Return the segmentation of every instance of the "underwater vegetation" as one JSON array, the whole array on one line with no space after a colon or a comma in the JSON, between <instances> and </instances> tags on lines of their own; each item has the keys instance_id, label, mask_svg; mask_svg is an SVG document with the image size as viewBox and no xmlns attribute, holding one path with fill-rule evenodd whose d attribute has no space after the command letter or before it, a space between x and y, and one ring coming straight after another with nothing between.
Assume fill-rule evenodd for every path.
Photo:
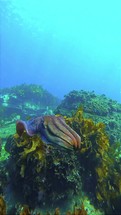
<instances>
[{"instance_id":1,"label":"underwater vegetation","mask_svg":"<svg viewBox=\"0 0 121 215\"><path fill-rule=\"evenodd\" d=\"M60 101L46 90L41 87L42 86L32 84L28 85L27 84L24 84L10 88L1 89L0 92L0 117L1 125L7 124L15 121L21 118L25 119L28 117L32 117L40 115L45 115L49 114L49 115L53 114L53 110L56 108Z\"/></svg>"},{"instance_id":2,"label":"underwater vegetation","mask_svg":"<svg viewBox=\"0 0 121 215\"><path fill-rule=\"evenodd\" d=\"M83 185L84 191L89 193L94 194L96 202L100 205L101 202L102 207L107 208L106 212L110 214L114 210L114 214L118 214L120 212L115 211L116 203L117 201L121 201L121 148L120 143L115 143L112 145L110 144L108 135L106 134L105 127L104 123L99 123L95 124L92 119L87 119L83 117L83 111L81 108L70 118L66 117L66 121L72 128L76 130L81 137L81 147L80 151L81 155L79 158L80 162L84 168L82 183ZM118 207L120 208L120 204Z\"/></svg>"},{"instance_id":3,"label":"underwater vegetation","mask_svg":"<svg viewBox=\"0 0 121 215\"><path fill-rule=\"evenodd\" d=\"M52 146L44 144L40 138L36 134L32 137L28 136L26 132L24 132L21 137L17 134L16 134L8 139L5 147L6 151L10 153L10 156L8 160L7 165L8 172L10 179L10 185L16 194L20 198L22 198L23 203L28 205L34 208L38 206L42 208L55 207L57 204L61 206L62 202L70 199L80 191L81 187L81 179L79 175L79 171L80 167L78 163L78 160L73 151L68 152L68 150L64 151ZM75 166L78 164L78 167Z\"/></svg>"},{"instance_id":4,"label":"underwater vegetation","mask_svg":"<svg viewBox=\"0 0 121 215\"><path fill-rule=\"evenodd\" d=\"M82 91L84 90L78 91L74 91L76 90L72 91L69 94L65 95L65 97L58 107L56 109L54 113L55 113L67 116L72 116L77 110L80 105L83 109L85 118L92 118L95 123L102 122L104 123L106 127L105 126L106 131L108 134L110 142L111 143L113 144L115 142L121 142L121 116L121 104L119 103L118 102L106 97L105 95L97 95L92 91L93 92Z\"/></svg>"},{"instance_id":5,"label":"underwater vegetation","mask_svg":"<svg viewBox=\"0 0 121 215\"><path fill-rule=\"evenodd\" d=\"M6 215L6 204L4 199L1 195L0 198L0 214L2 215Z\"/></svg>"},{"instance_id":6,"label":"underwater vegetation","mask_svg":"<svg viewBox=\"0 0 121 215\"><path fill-rule=\"evenodd\" d=\"M109 113L110 107L106 106L107 115L103 116L101 111L98 118L98 113L88 112L85 112L86 100L87 99L87 111L89 106L88 100L94 99L98 101L99 97L88 92L77 93L77 98L84 94L85 101L79 103L79 98L78 103L76 107L76 90L72 94L67 96L71 102L66 103L63 102L55 109L56 115L42 115L42 124L38 121L39 117L28 119L19 119L13 129L11 134L6 140L6 131L1 139L4 139L5 145L4 150L1 141L1 157L3 153L8 153L0 162L0 194L4 197L6 204L6 210L8 215L15 214L19 214L23 215L30 214L67 215L73 215L104 214L108 215L112 214L120 214L121 208L121 145L119 127L120 111L120 105L114 101L110 101L111 110ZM79 147L71 147L71 151L68 147L63 147L63 145L56 144L56 134L61 139L67 138L68 141L69 136L65 137L65 127L73 130L73 136L76 132L81 139ZM46 132L49 131L51 135L51 140L48 145L48 134L43 138L42 134L43 124L46 128ZM114 122L117 118L117 127L109 126L109 121L107 121L113 117ZM101 101L104 101L104 106L108 99L103 95L98 108L100 107ZM65 124L61 127L60 119L63 119ZM111 139L112 133L115 134L115 138ZM55 126L56 123L59 123L55 130ZM42 126L37 127L39 122ZM95 102L91 105L95 107ZM114 109L112 111L112 105L114 105ZM41 132L36 132L39 128ZM116 107L117 109L117 116L116 113Z\"/></svg>"},{"instance_id":7,"label":"underwater vegetation","mask_svg":"<svg viewBox=\"0 0 121 215\"><path fill-rule=\"evenodd\" d=\"M17 214L20 215L30 215L34 214L35 215L42 215L42 213L41 212L31 211L31 209L27 206L29 205L19 205L17 208ZM82 203L81 207L78 208L75 204L71 213L71 211L68 211L64 214L67 215L87 215L87 211L85 209L83 204ZM3 197L1 195L0 198L0 214L2 215L6 215L7 210L6 209L6 203ZM62 215L62 214L59 208L57 208L52 212L48 212L48 211L44 214L47 215Z\"/></svg>"}]
</instances>

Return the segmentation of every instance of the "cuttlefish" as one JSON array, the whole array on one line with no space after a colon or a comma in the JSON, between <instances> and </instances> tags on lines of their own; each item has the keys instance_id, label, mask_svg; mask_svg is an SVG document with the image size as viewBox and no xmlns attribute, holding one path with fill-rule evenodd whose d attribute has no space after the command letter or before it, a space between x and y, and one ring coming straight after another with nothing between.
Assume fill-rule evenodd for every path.
<instances>
[{"instance_id":1,"label":"cuttlefish","mask_svg":"<svg viewBox=\"0 0 121 215\"><path fill-rule=\"evenodd\" d=\"M40 137L44 143L54 145L56 144L63 147L68 148L66 149L80 148L81 140L80 136L68 125L66 123L63 117L62 116L49 115L45 116L41 116L27 121L19 120L16 123L16 130L19 136L21 136L25 130L29 136L32 136L36 134L40 136Z\"/></svg>"}]
</instances>

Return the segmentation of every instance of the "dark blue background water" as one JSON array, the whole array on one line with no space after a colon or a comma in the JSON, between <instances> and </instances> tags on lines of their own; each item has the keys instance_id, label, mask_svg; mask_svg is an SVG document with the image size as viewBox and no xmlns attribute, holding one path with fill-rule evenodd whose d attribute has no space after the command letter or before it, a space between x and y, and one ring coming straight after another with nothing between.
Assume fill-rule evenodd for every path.
<instances>
[{"instance_id":1,"label":"dark blue background water","mask_svg":"<svg viewBox=\"0 0 121 215\"><path fill-rule=\"evenodd\" d=\"M105 94L109 97L121 102L121 32L120 25L121 15L120 11L121 5L119 1L115 1L114 4L109 1L101 1L101 3L96 1L86 1L82 3L78 0L72 1L67 0L63 1L51 1L47 0L43 1L33 0L11 0L5 1L0 1L1 19L1 25L0 29L1 36L0 77L0 87L8 87L24 83L32 83L39 84L55 95L61 98L67 93L72 90L93 90L98 94Z\"/></svg>"}]
</instances>

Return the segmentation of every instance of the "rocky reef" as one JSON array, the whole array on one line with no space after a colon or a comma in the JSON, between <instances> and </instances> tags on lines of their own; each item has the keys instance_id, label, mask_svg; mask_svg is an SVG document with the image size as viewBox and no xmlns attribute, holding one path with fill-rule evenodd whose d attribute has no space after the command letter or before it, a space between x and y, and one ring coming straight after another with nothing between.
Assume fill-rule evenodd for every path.
<instances>
[{"instance_id":1,"label":"rocky reef","mask_svg":"<svg viewBox=\"0 0 121 215\"><path fill-rule=\"evenodd\" d=\"M24 119L40 115L45 115L49 114L49 115L53 114L53 110L57 107L60 101L50 93L46 90L41 87L42 86L32 84L28 85L27 84L24 84L10 88L1 89L0 92L0 117L1 125L2 125L14 122L19 119L22 118Z\"/></svg>"},{"instance_id":2,"label":"rocky reef","mask_svg":"<svg viewBox=\"0 0 121 215\"><path fill-rule=\"evenodd\" d=\"M89 92L81 90L82 91L74 91L76 90L72 91L64 97L64 98L60 105L56 108L55 113L68 116L72 116L76 111L79 108L77 107L82 107L82 110L83 108L85 118L92 118L95 123L99 122L103 122L105 124L107 133L109 134L110 142L111 143L117 142L121 142L121 116L121 104L119 103L118 102L106 97L105 95L97 95L93 92Z\"/></svg>"},{"instance_id":3,"label":"rocky reef","mask_svg":"<svg viewBox=\"0 0 121 215\"><path fill-rule=\"evenodd\" d=\"M68 94L59 106L55 110L56 116L63 116L67 125L76 132L81 138L81 142L80 147L69 149L57 144L54 145L48 144L37 134L32 136L28 134L26 129L19 135L16 131L16 126L14 122L12 122L1 128L1 136L0 149L1 154L0 165L0 191L1 195L0 200L1 203L0 210L9 215L14 214L29 215L27 214L35 215L39 214L58 215L92 215L96 214L101 215L120 214L121 208L120 201L121 203L121 131L120 123L121 121L121 105L116 102L109 99L104 96L96 96L94 92L74 91ZM114 127L111 123L112 119L114 123ZM35 116L33 110L33 114L31 117ZM51 116L47 119L50 120Z\"/></svg>"}]
</instances>

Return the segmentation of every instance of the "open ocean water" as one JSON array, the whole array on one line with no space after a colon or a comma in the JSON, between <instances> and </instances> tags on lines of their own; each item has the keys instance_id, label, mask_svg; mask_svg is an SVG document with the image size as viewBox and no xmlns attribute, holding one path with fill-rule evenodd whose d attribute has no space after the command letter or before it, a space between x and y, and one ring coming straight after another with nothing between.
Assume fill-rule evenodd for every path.
<instances>
[{"instance_id":1,"label":"open ocean water","mask_svg":"<svg viewBox=\"0 0 121 215\"><path fill-rule=\"evenodd\" d=\"M0 215L117 215L121 214L121 102L121 30L120 26L121 16L121 2L118 0L114 1L76 0L0 0Z\"/></svg>"}]
</instances>

